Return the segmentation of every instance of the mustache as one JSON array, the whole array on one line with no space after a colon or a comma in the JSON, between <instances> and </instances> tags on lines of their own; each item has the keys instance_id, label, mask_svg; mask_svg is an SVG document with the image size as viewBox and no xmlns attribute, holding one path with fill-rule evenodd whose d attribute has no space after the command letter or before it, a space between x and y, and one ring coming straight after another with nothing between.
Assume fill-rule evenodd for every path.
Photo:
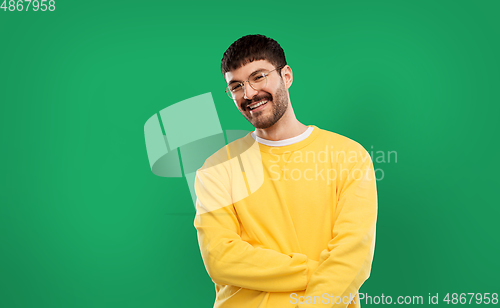
<instances>
[{"instance_id":1,"label":"mustache","mask_svg":"<svg viewBox=\"0 0 500 308\"><path fill-rule=\"evenodd\" d=\"M249 105L256 102L264 99L270 101L272 101L272 95L263 95L261 96L255 97L251 100L247 100L245 99L242 105L247 109Z\"/></svg>"}]
</instances>

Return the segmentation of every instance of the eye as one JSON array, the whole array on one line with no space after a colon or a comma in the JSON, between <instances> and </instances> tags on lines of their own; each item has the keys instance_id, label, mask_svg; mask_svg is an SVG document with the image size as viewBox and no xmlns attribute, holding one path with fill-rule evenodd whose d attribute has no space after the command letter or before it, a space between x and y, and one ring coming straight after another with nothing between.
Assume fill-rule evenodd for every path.
<instances>
[{"instance_id":1,"label":"eye","mask_svg":"<svg viewBox=\"0 0 500 308\"><path fill-rule=\"evenodd\" d=\"M237 84L237 85L230 87L230 91L233 92L239 91L241 88L241 84Z\"/></svg>"},{"instance_id":2,"label":"eye","mask_svg":"<svg viewBox=\"0 0 500 308\"><path fill-rule=\"evenodd\" d=\"M259 82L265 80L265 75L263 74L259 75L258 75L253 78L253 82Z\"/></svg>"}]
</instances>

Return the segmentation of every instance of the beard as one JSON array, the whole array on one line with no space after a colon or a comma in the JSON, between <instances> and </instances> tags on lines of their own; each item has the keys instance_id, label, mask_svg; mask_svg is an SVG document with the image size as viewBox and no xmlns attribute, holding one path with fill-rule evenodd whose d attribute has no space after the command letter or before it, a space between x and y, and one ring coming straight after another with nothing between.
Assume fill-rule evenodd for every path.
<instances>
[{"instance_id":1,"label":"beard","mask_svg":"<svg viewBox=\"0 0 500 308\"><path fill-rule=\"evenodd\" d=\"M244 106L248 106L249 103L255 102L263 99L267 99L268 101L264 110L257 111L252 114L247 114L247 112L242 112L245 118L256 128L261 129L265 129L270 127L276 123L283 116L287 109L289 101L287 95L285 85L282 79L280 85L274 95L269 94L265 95L256 96L251 100L245 100ZM250 111L249 107L245 107L246 110Z\"/></svg>"}]
</instances>

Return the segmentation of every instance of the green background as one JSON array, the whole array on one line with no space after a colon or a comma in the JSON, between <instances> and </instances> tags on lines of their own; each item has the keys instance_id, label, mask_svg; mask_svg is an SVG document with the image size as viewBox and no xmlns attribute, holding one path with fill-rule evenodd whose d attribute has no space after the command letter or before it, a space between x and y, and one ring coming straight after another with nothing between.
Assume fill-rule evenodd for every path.
<instances>
[{"instance_id":1,"label":"green background","mask_svg":"<svg viewBox=\"0 0 500 308\"><path fill-rule=\"evenodd\" d=\"M397 162L374 163L385 172L383 180L378 181L379 211L376 248L372 273L360 291L373 296L414 296L452 292L500 292L498 256L499 248L498 159L500 56L500 3L496 1L422 1L218 2L56 1L55 12L0 12L1 199L0 216L0 307L212 307L216 292L202 262L193 224L194 210L185 178L160 178L151 173L144 141L144 125L147 119L163 108L190 97L212 91L223 130L252 128L224 92L225 83L220 72L221 55L232 42L243 35L258 33L272 37L282 45L295 77L289 93L298 120L354 139L370 151L397 151Z\"/></svg>"}]
</instances>

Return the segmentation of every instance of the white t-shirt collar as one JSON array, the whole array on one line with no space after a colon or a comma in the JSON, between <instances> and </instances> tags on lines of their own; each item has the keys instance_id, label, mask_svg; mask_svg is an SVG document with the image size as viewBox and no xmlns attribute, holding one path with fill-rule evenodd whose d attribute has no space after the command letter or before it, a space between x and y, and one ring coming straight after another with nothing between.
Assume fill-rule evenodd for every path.
<instances>
[{"instance_id":1,"label":"white t-shirt collar","mask_svg":"<svg viewBox=\"0 0 500 308\"><path fill-rule=\"evenodd\" d=\"M290 138L276 141L264 139L257 136L256 137L255 131L251 132L251 135L253 139L262 144L269 146L285 146L293 144L301 141L307 138L312 132L314 128L313 126L309 126L307 130L301 134L297 136Z\"/></svg>"}]
</instances>

